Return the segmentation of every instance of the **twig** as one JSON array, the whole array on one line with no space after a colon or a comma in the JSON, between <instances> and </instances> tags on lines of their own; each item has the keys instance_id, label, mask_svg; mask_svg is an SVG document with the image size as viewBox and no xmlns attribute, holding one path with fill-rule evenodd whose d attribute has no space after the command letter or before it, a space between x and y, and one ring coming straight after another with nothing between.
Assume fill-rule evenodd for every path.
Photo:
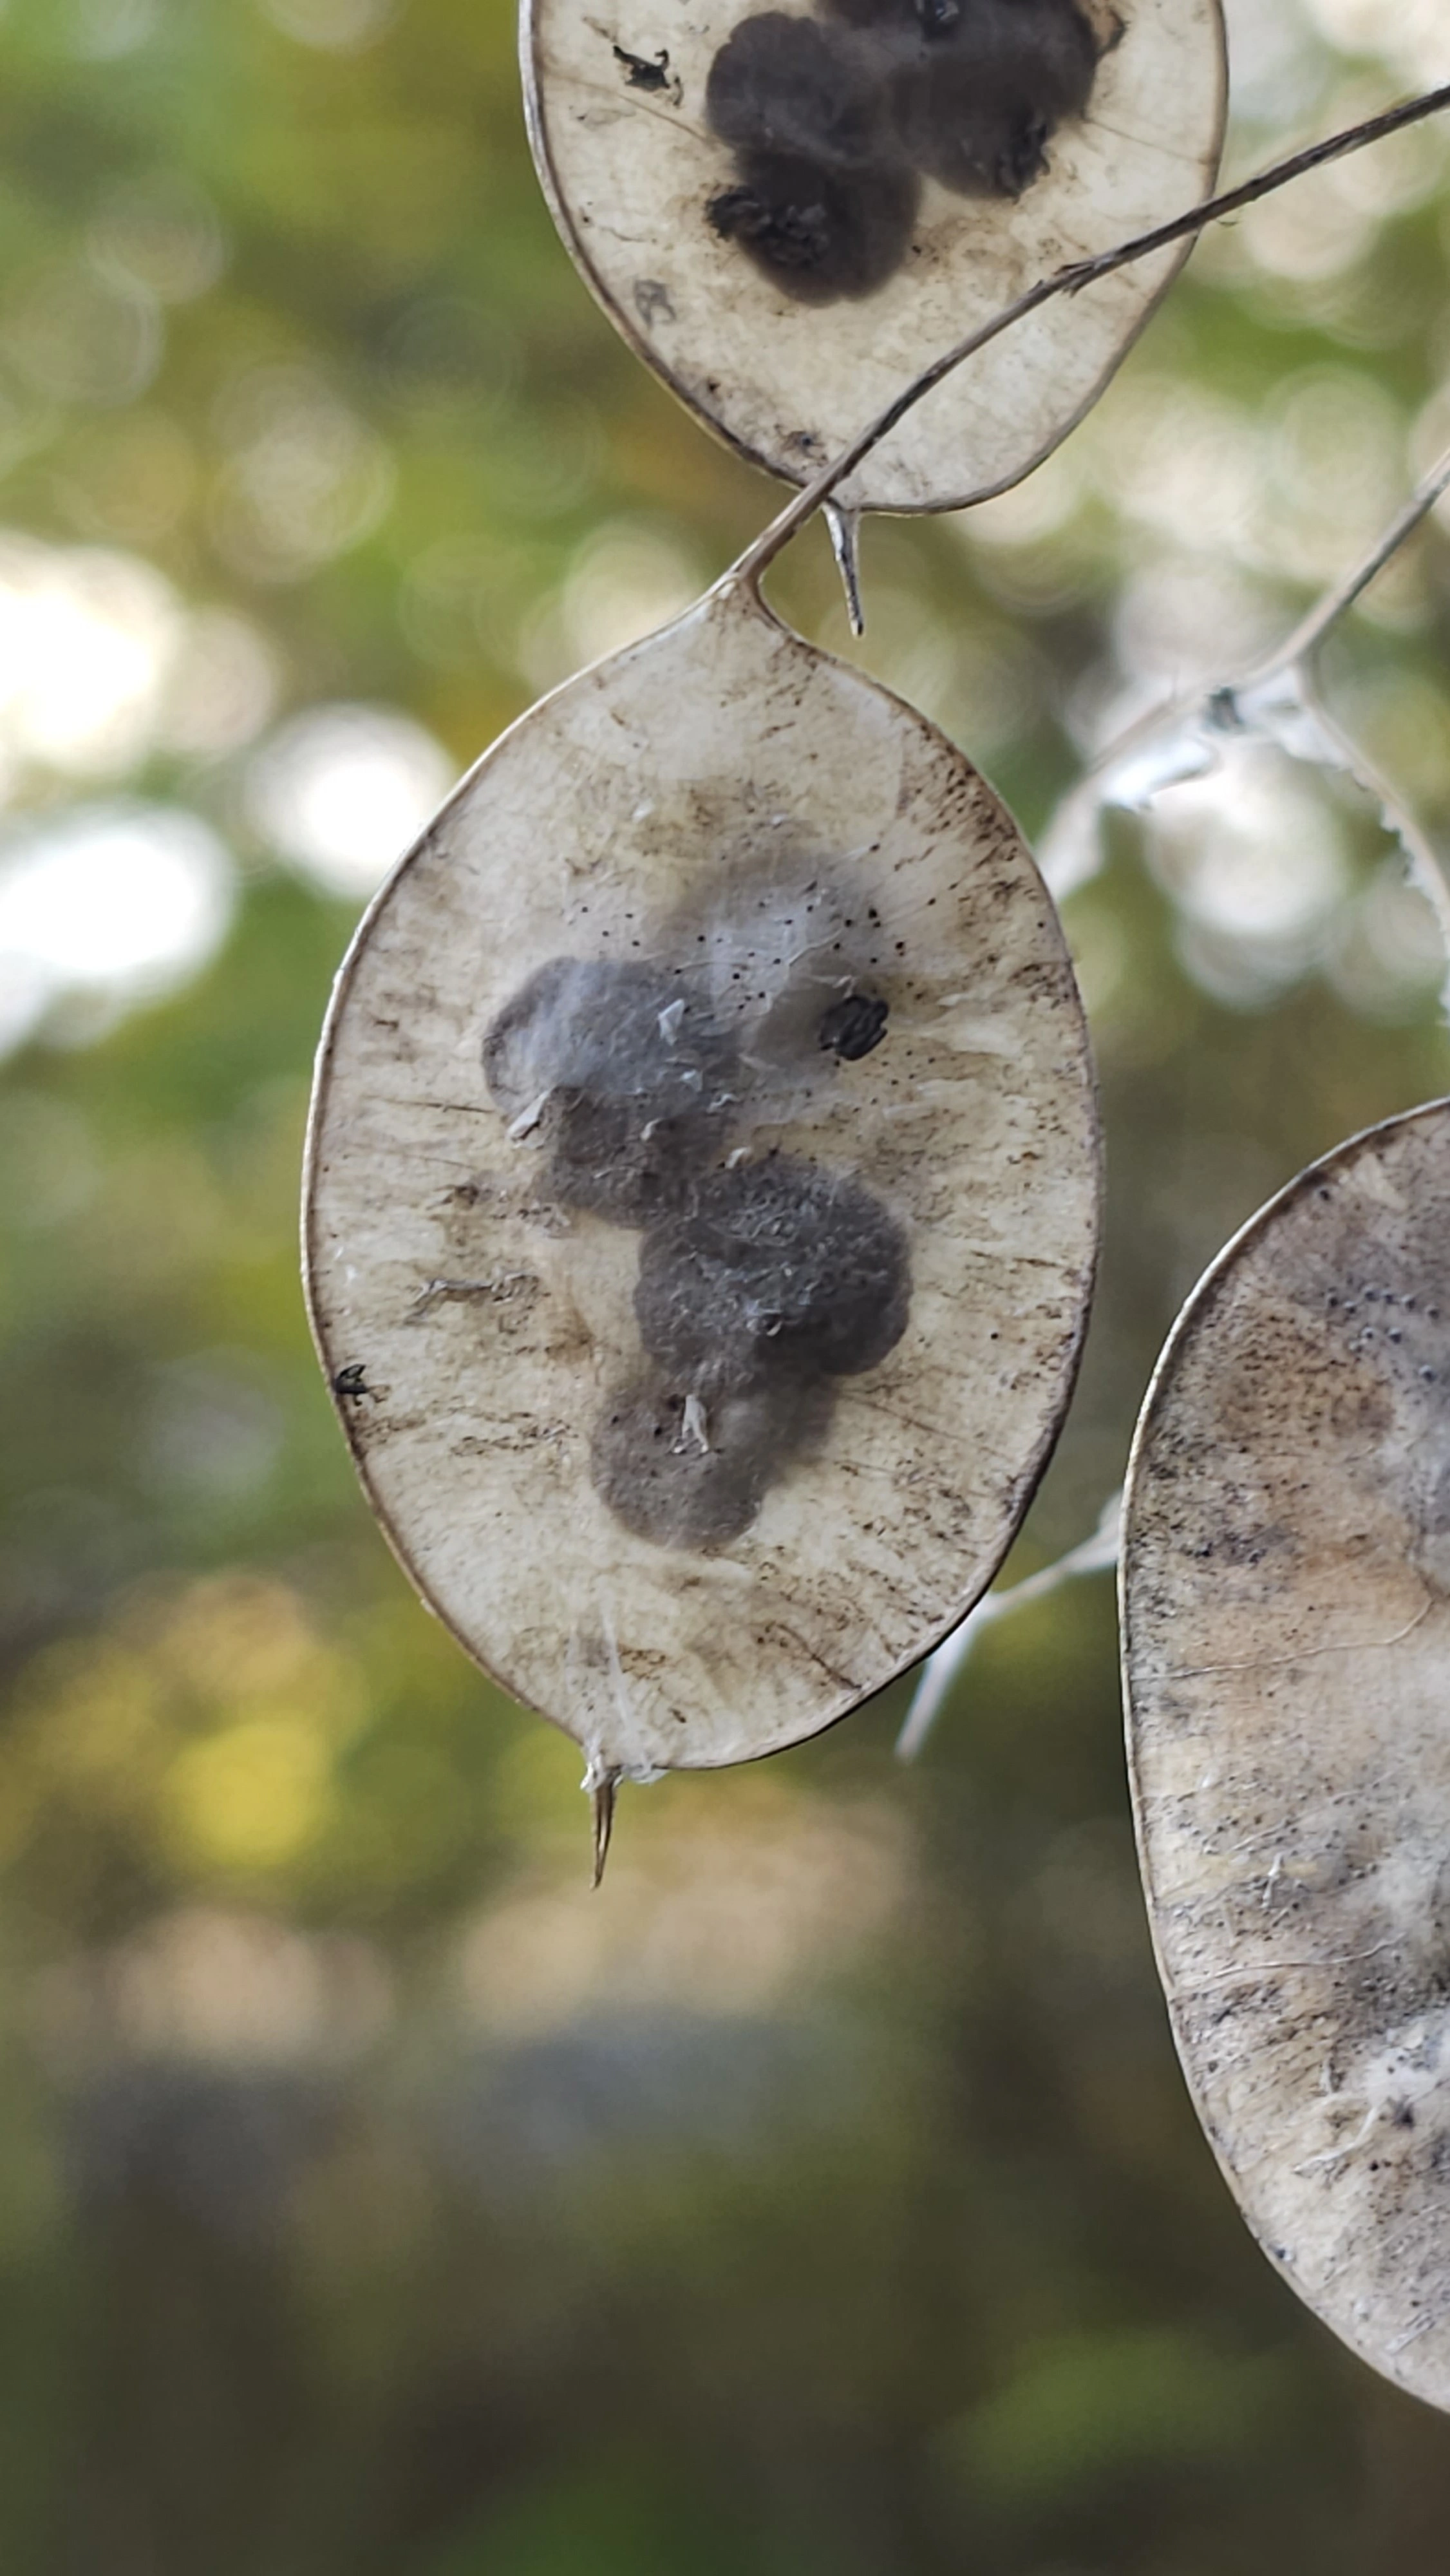
<instances>
[{"instance_id":1,"label":"twig","mask_svg":"<svg viewBox=\"0 0 1450 2576\"><path fill-rule=\"evenodd\" d=\"M1404 852L1410 879L1432 910L1445 957L1446 972L1441 989L1441 1015L1450 1021L1450 887L1441 855L1409 807L1375 765L1331 717L1306 674L1302 702L1314 718L1327 763L1341 768L1378 807L1383 826Z\"/></svg>"},{"instance_id":2,"label":"twig","mask_svg":"<svg viewBox=\"0 0 1450 2576\"><path fill-rule=\"evenodd\" d=\"M1043 871L1055 895L1063 896L1094 870L1091 836L1104 804L1144 810L1167 788L1201 775L1217 764L1225 739L1271 741L1292 758L1346 773L1378 806L1386 831L1402 845L1412 881L1432 909L1448 963L1444 1002L1450 1016L1450 881L1432 841L1397 792L1331 716L1319 692L1312 664L1328 637L1450 487L1450 450L1423 477L1408 501L1354 568L1309 611L1285 642L1239 678L1216 682L1139 718L1096 756L1086 775L1060 806L1042 851Z\"/></svg>"},{"instance_id":3,"label":"twig","mask_svg":"<svg viewBox=\"0 0 1450 2576\"><path fill-rule=\"evenodd\" d=\"M1273 166L1232 190L1202 202L1171 221L1044 278L951 349L935 360L853 440L846 450L807 484L740 556L719 585L757 582L785 545L914 406L960 366L1009 329L1061 294L1075 295L1093 283L1196 234L1212 222L1239 211L1294 180L1450 107L1449 83L1332 136Z\"/></svg>"},{"instance_id":4,"label":"twig","mask_svg":"<svg viewBox=\"0 0 1450 2576\"><path fill-rule=\"evenodd\" d=\"M1007 1614L1047 1596L1076 1576L1111 1569L1119 1561L1122 1493L1110 1497L1091 1536L1057 1560L1004 1591L988 1593L926 1662L895 1748L898 1760L911 1761L920 1753L952 1688L970 1657L984 1628Z\"/></svg>"},{"instance_id":5,"label":"twig","mask_svg":"<svg viewBox=\"0 0 1450 2576\"><path fill-rule=\"evenodd\" d=\"M1399 514L1351 573L1332 589L1308 614L1274 656L1270 669L1279 670L1308 661L1434 508L1437 501L1450 487L1450 449L1428 470Z\"/></svg>"}]
</instances>

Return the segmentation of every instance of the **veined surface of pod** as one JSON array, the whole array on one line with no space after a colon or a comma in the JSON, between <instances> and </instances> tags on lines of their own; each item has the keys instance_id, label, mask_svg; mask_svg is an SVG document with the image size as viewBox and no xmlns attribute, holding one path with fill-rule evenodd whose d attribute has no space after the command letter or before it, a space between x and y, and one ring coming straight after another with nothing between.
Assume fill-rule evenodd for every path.
<instances>
[{"instance_id":1,"label":"veined surface of pod","mask_svg":"<svg viewBox=\"0 0 1450 2576\"><path fill-rule=\"evenodd\" d=\"M1179 214L1211 189L1222 143L1226 85L1221 0L824 0L786 12L711 0L683 15L671 0L636 0L599 14L569 0L525 0L521 45L530 133L543 186L575 263L625 337L703 419L749 458L791 481L806 482L933 360L1043 276ZM1097 397L1187 253L1184 247L1131 267L1026 319L928 396L841 488L842 507L910 511L956 507L1011 485L1049 453Z\"/></svg>"},{"instance_id":2,"label":"veined surface of pod","mask_svg":"<svg viewBox=\"0 0 1450 2576\"><path fill-rule=\"evenodd\" d=\"M1123 1584L1125 1672L1136 1819L1154 1939L1181 2056L1201 2119L1252 2231L1309 2305L1370 2364L1428 2401L1450 2408L1450 1102L1441 1101L1362 1134L1310 1168L1255 1218L1206 1276L1170 1337L1139 1428L1126 1499Z\"/></svg>"},{"instance_id":3,"label":"veined surface of pod","mask_svg":"<svg viewBox=\"0 0 1450 2576\"><path fill-rule=\"evenodd\" d=\"M962 1616L994 1575L1049 1453L1074 1377L1096 1259L1099 1122L1082 1010L1055 912L1012 819L963 756L913 710L786 630L736 583L538 705L489 751L373 905L341 973L319 1060L307 1170L306 1247L313 1326L364 1483L404 1567L469 1652L515 1694L577 1737L596 1776L718 1765L770 1752L827 1726L908 1666Z\"/></svg>"}]
</instances>

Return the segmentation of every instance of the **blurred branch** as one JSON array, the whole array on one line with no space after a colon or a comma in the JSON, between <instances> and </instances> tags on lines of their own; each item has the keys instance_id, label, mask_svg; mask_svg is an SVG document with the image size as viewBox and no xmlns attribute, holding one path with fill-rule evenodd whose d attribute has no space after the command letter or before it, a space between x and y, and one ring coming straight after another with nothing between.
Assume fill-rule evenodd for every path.
<instances>
[{"instance_id":1,"label":"blurred branch","mask_svg":"<svg viewBox=\"0 0 1450 2576\"><path fill-rule=\"evenodd\" d=\"M848 448L800 491L724 575L723 583L756 583L792 537L911 410L950 374L998 337L1060 295L1073 295L1123 268L1197 235L1203 228L1254 203L1296 179L1415 124L1450 107L1450 83L1331 136L1146 233L1061 269L1038 283L932 363L861 432Z\"/></svg>"},{"instance_id":2,"label":"blurred branch","mask_svg":"<svg viewBox=\"0 0 1450 2576\"><path fill-rule=\"evenodd\" d=\"M1329 635L1450 488L1449 450L1428 471L1402 509L1355 567L1312 608L1281 647L1238 679L1212 683L1187 699L1173 701L1139 719L1098 754L1087 774L1061 805L1043 846L1043 873L1058 898L1094 874L1100 858L1098 822L1105 805L1145 812L1166 788L1188 782L1217 766L1226 742L1271 742L1293 759L1348 775L1375 802L1387 833L1401 844L1411 880L1433 912L1448 964L1442 1004L1450 1016L1450 888L1444 864L1429 836L1397 791L1330 715L1318 690L1312 664Z\"/></svg>"},{"instance_id":3,"label":"blurred branch","mask_svg":"<svg viewBox=\"0 0 1450 2576\"><path fill-rule=\"evenodd\" d=\"M1282 669L1307 662L1337 623L1351 609L1427 517L1450 485L1450 449L1426 472L1411 497L1359 564L1310 611L1267 667Z\"/></svg>"},{"instance_id":4,"label":"blurred branch","mask_svg":"<svg viewBox=\"0 0 1450 2576\"><path fill-rule=\"evenodd\" d=\"M897 1759L910 1762L920 1753L945 1702L987 1626L1014 1611L1046 1597L1077 1576L1112 1569L1119 1560L1122 1494L1119 1490L1107 1501L1092 1535L1062 1557L1004 1591L988 1593L926 1661L896 1746Z\"/></svg>"}]
</instances>

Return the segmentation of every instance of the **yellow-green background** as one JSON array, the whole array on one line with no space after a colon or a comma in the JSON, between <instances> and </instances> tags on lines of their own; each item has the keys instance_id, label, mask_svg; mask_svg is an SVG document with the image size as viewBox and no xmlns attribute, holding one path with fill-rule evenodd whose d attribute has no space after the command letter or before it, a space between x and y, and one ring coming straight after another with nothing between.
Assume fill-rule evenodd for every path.
<instances>
[{"instance_id":1,"label":"yellow-green background","mask_svg":"<svg viewBox=\"0 0 1450 2576\"><path fill-rule=\"evenodd\" d=\"M1278 2576L1445 2568L1450 2430L1370 2377L1302 2314L1242 2231L1186 2106L1148 1956L1126 1817L1109 1585L1099 1578L992 1632L914 1773L890 1760L903 1693L786 1760L629 1796L607 1891L590 1899L575 1751L487 1689L409 1596L358 1497L306 1340L294 1260L297 1171L312 1041L354 912L269 841L262 781L279 727L337 704L407 714L457 767L571 665L669 614L761 524L773 495L679 412L610 334L556 242L528 167L504 0L10 0L0 20L0 884L98 806L197 815L233 854L237 909L210 962L134 1008L64 982L3 1069L0 1421L0 2568L20 2576ZM1204 251L1096 416L1033 486L974 521L870 529L866 661L950 727L1039 834L1112 711L1252 656L1352 559L1450 428L1450 150L1428 131L1249 216ZM1111 1166L1107 1269L1079 1404L1017 1560L1024 1569L1081 1536L1114 1484L1155 1348L1202 1263L1275 1184L1356 1125L1449 1086L1427 932L1363 810L1272 762L1145 830L1119 817L1103 873L1068 903L1099 1047ZM1450 70L1443 1L1241 0L1235 169ZM1450 831L1450 550L1432 526L1334 644L1333 701L1440 832ZM47 582L221 659L190 723L156 713L79 744L22 703ZM818 532L781 567L773 596L809 632L847 648Z\"/></svg>"}]
</instances>

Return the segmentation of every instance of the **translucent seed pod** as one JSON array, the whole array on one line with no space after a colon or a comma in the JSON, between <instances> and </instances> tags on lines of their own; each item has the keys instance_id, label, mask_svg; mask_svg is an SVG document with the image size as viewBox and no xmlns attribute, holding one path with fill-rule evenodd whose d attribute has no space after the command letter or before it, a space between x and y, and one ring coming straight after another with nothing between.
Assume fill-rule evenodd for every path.
<instances>
[{"instance_id":1,"label":"translucent seed pod","mask_svg":"<svg viewBox=\"0 0 1450 2576\"><path fill-rule=\"evenodd\" d=\"M1445 1974L1450 1920L1450 1103L1441 1101L1361 1135L1309 1169L1252 1221L1208 1274L1175 1327L1144 1409L1126 1494L1123 1593L1130 1748L1138 1834L1154 1940L1182 2060L1201 2120L1253 2233L1302 2297L1368 2363L1423 2399L1450 2408L1450 2002Z\"/></svg>"},{"instance_id":2,"label":"translucent seed pod","mask_svg":"<svg viewBox=\"0 0 1450 2576\"><path fill-rule=\"evenodd\" d=\"M367 1490L406 1569L467 1650L511 1691L578 1739L596 1781L769 1754L832 1723L920 1657L983 1592L1018 1526L1067 1404L1084 1328L1098 1229L1099 1129L1084 1022L1057 917L1012 819L966 760L914 710L787 632L738 580L723 585L674 625L564 686L509 731L463 784L369 911L340 978L319 1061L309 1152L306 1240L311 1309L323 1360Z\"/></svg>"},{"instance_id":3,"label":"translucent seed pod","mask_svg":"<svg viewBox=\"0 0 1450 2576\"><path fill-rule=\"evenodd\" d=\"M623 15L581 12L573 0L525 0L522 47L530 133L543 186L575 263L625 337L703 419L749 459L804 483L937 356L1043 276L1179 214L1210 191L1222 143L1226 83L1220 0L819 0L786 11L713 0L683 16L672 0L628 0ZM1038 312L930 395L855 472L838 496L844 508L914 511L957 507L1013 484L1054 448L1100 393L1187 252L1173 249Z\"/></svg>"}]
</instances>

